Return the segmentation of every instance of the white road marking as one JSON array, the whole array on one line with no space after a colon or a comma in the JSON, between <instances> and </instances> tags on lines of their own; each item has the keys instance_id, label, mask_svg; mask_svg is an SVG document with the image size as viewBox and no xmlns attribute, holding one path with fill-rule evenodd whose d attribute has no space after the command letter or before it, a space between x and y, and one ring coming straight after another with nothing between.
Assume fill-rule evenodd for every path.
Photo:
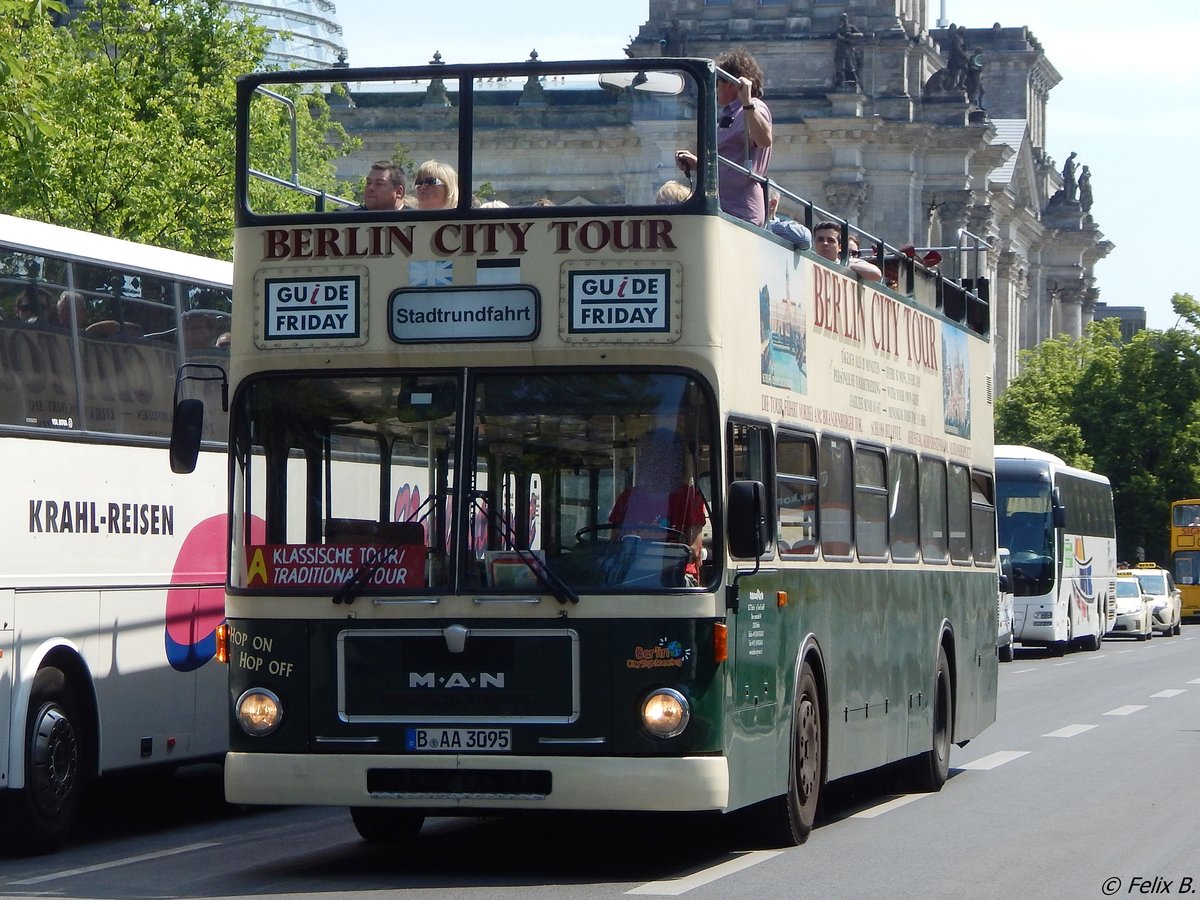
<instances>
[{"instance_id":1,"label":"white road marking","mask_svg":"<svg viewBox=\"0 0 1200 900\"><path fill-rule=\"evenodd\" d=\"M899 796L870 808L859 811L850 817L854 818L871 819L904 806L929 795L925 793L914 793Z\"/></svg>"},{"instance_id":2,"label":"white road marking","mask_svg":"<svg viewBox=\"0 0 1200 900\"><path fill-rule=\"evenodd\" d=\"M1021 674L1037 670L1036 667L1031 667L1029 668L1021 669L1010 671L1010 674ZM1008 669L1004 671L1009 671Z\"/></svg>"},{"instance_id":3,"label":"white road marking","mask_svg":"<svg viewBox=\"0 0 1200 900\"><path fill-rule=\"evenodd\" d=\"M1125 716L1147 708L1145 705L1126 705L1104 713L1104 715L1113 716Z\"/></svg>"},{"instance_id":4,"label":"white road marking","mask_svg":"<svg viewBox=\"0 0 1200 900\"><path fill-rule=\"evenodd\" d=\"M1041 736L1045 737L1068 738L1089 731L1099 726L1092 724L1087 725L1081 724L1073 724Z\"/></svg>"},{"instance_id":5,"label":"white road marking","mask_svg":"<svg viewBox=\"0 0 1200 900\"><path fill-rule=\"evenodd\" d=\"M784 851L773 850L758 850L742 854L733 859L680 878L648 883L624 892L631 895L644 895L677 896L778 856Z\"/></svg>"},{"instance_id":6,"label":"white road marking","mask_svg":"<svg viewBox=\"0 0 1200 900\"><path fill-rule=\"evenodd\" d=\"M1067 666L1075 664L1075 660L1068 660L1060 662L1053 664L1057 667Z\"/></svg>"},{"instance_id":7,"label":"white road marking","mask_svg":"<svg viewBox=\"0 0 1200 900\"><path fill-rule=\"evenodd\" d=\"M971 762L953 767L957 769L983 771L990 770L1029 754L1030 751L998 751Z\"/></svg>"},{"instance_id":8,"label":"white road marking","mask_svg":"<svg viewBox=\"0 0 1200 900\"><path fill-rule=\"evenodd\" d=\"M1151 695L1152 698L1159 698L1168 699L1187 692L1183 689L1167 689Z\"/></svg>"},{"instance_id":9,"label":"white road marking","mask_svg":"<svg viewBox=\"0 0 1200 900\"><path fill-rule=\"evenodd\" d=\"M220 846L220 842L199 843L111 861L78 868L63 870L24 880L7 882L6 885L32 885L93 872L125 866L213 847Z\"/></svg>"},{"instance_id":10,"label":"white road marking","mask_svg":"<svg viewBox=\"0 0 1200 900\"><path fill-rule=\"evenodd\" d=\"M1200 678L1196 678L1187 682L1189 684L1200 684Z\"/></svg>"}]
</instances>

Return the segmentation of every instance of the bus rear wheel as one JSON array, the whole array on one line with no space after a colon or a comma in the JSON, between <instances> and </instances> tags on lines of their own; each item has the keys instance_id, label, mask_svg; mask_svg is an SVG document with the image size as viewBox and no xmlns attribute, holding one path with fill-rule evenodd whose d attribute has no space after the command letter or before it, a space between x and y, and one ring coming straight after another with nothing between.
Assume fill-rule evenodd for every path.
<instances>
[{"instance_id":1,"label":"bus rear wheel","mask_svg":"<svg viewBox=\"0 0 1200 900\"><path fill-rule=\"evenodd\" d=\"M913 758L910 763L910 780L913 790L923 792L937 792L943 787L949 775L949 757L952 740L954 711L953 688L948 660L944 647L939 647L935 672L932 713L932 744L931 749Z\"/></svg>"},{"instance_id":2,"label":"bus rear wheel","mask_svg":"<svg viewBox=\"0 0 1200 900\"><path fill-rule=\"evenodd\" d=\"M824 782L823 735L822 703L816 679L809 664L804 662L798 681L793 716L791 750L787 793L764 803L759 822L765 843L777 846L799 845L806 841L814 825Z\"/></svg>"},{"instance_id":3,"label":"bus rear wheel","mask_svg":"<svg viewBox=\"0 0 1200 900\"><path fill-rule=\"evenodd\" d=\"M60 669L48 667L38 672L33 682L25 731L25 788L10 793L5 799L4 822L8 848L20 853L45 853L58 848L67 838L77 813L83 780L81 738L77 730L79 721L77 702L64 674Z\"/></svg>"},{"instance_id":4,"label":"bus rear wheel","mask_svg":"<svg viewBox=\"0 0 1200 900\"><path fill-rule=\"evenodd\" d=\"M425 819L424 813L418 810L372 807L352 807L350 811L353 823L360 836L369 843L393 844L415 839L420 831Z\"/></svg>"}]
</instances>

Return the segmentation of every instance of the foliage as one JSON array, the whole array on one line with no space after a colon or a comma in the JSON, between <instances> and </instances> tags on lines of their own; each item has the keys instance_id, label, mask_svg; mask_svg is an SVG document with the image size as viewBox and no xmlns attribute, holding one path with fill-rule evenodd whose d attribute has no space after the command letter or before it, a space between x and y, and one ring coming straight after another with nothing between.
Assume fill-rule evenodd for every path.
<instances>
[{"instance_id":1,"label":"foliage","mask_svg":"<svg viewBox=\"0 0 1200 900\"><path fill-rule=\"evenodd\" d=\"M49 24L51 16L65 12L66 8L62 0L0 0L0 135L19 132L29 135L38 130L50 130L52 126L42 111L42 93L54 82L52 73L31 65L18 48L18 38L25 32L42 28Z\"/></svg>"},{"instance_id":2,"label":"foliage","mask_svg":"<svg viewBox=\"0 0 1200 900\"><path fill-rule=\"evenodd\" d=\"M1113 483L1119 552L1123 559L1135 559L1140 547L1148 559L1167 564L1168 508L1173 499L1200 496L1200 307L1189 295L1177 293L1171 302L1185 327L1139 333L1127 344L1120 343L1115 321L1095 322L1081 340L1053 339L1022 353L1022 371L996 403L997 443L1027 444L1060 456L1072 464L1104 473Z\"/></svg>"},{"instance_id":3,"label":"foliage","mask_svg":"<svg viewBox=\"0 0 1200 900\"><path fill-rule=\"evenodd\" d=\"M268 41L263 29L249 21L230 19L224 0L92 0L66 25L54 28L45 14L20 21L8 8L14 0L0 0L0 32L13 56L23 61L22 71L0 81L0 206L5 212L95 232L201 254L229 257L232 244L236 77L259 66ZM332 156L340 151L338 142L324 142L340 130L332 125L323 97L309 105L300 124L301 142L308 146L314 180L332 179ZM287 153L288 129L283 125L263 139Z\"/></svg>"}]
</instances>

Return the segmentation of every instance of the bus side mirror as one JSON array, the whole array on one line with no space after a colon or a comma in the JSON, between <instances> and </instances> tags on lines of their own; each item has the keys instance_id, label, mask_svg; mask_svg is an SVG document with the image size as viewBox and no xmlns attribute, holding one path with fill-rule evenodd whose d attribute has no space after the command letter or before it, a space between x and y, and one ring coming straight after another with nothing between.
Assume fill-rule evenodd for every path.
<instances>
[{"instance_id":1,"label":"bus side mirror","mask_svg":"<svg viewBox=\"0 0 1200 900\"><path fill-rule=\"evenodd\" d=\"M767 517L767 493L764 483L756 481L737 481L730 484L728 499L727 528L729 546L731 555L738 558L758 558L766 552L771 539Z\"/></svg>"},{"instance_id":2,"label":"bus side mirror","mask_svg":"<svg viewBox=\"0 0 1200 900\"><path fill-rule=\"evenodd\" d=\"M1066 524L1066 507L1060 504L1055 504L1052 511L1053 525L1057 528L1063 528Z\"/></svg>"},{"instance_id":3,"label":"bus side mirror","mask_svg":"<svg viewBox=\"0 0 1200 900\"><path fill-rule=\"evenodd\" d=\"M174 411L170 444L170 461L172 471L176 474L188 474L194 471L197 462L203 428L204 412L203 402L198 399L190 398L177 402Z\"/></svg>"}]
</instances>

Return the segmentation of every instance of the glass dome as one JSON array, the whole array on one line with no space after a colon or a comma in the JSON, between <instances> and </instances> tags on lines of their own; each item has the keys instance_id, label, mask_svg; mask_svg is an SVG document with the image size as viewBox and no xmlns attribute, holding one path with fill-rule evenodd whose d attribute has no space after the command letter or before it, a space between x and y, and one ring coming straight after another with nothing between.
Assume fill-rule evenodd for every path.
<instances>
[{"instance_id":1,"label":"glass dome","mask_svg":"<svg viewBox=\"0 0 1200 900\"><path fill-rule=\"evenodd\" d=\"M235 10L242 10L257 17L260 24L268 30L272 39L264 59L264 68L315 68L331 66L345 62L347 53L342 37L342 28L336 17L336 8L332 0L225 0Z\"/></svg>"}]
</instances>

